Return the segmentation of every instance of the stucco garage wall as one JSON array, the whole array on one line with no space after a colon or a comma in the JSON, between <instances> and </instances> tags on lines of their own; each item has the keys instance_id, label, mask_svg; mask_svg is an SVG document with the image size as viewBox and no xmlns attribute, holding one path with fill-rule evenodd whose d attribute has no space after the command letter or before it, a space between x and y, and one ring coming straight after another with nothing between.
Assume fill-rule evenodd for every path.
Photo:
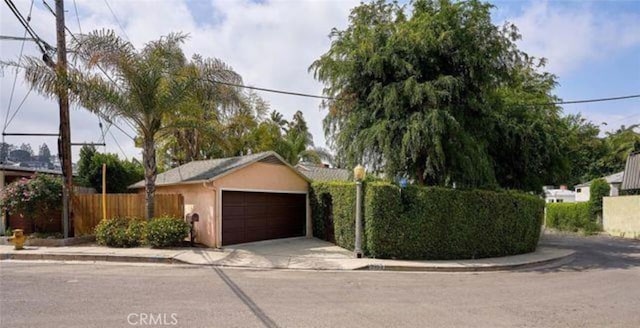
<instances>
[{"instance_id":1,"label":"stucco garage wall","mask_svg":"<svg viewBox=\"0 0 640 328\"><path fill-rule=\"evenodd\" d=\"M603 199L603 229L612 235L629 238L640 238L640 195L635 195L631 196L605 197Z\"/></svg>"},{"instance_id":2,"label":"stucco garage wall","mask_svg":"<svg viewBox=\"0 0 640 328\"><path fill-rule=\"evenodd\" d=\"M257 162L217 179L214 183L216 187L223 188L246 189L248 190L283 191L307 192L309 187L308 182L298 175L290 168L284 165L269 164Z\"/></svg>"},{"instance_id":3,"label":"stucco garage wall","mask_svg":"<svg viewBox=\"0 0 640 328\"><path fill-rule=\"evenodd\" d=\"M199 222L195 222L196 238L196 242L215 248L215 221L215 190L207 188L200 182L195 184L188 184L168 186L157 186L156 193L159 194L174 194L172 193L182 194L184 198L184 206L185 214L195 212L199 214ZM140 191L144 194L144 188Z\"/></svg>"}]
</instances>

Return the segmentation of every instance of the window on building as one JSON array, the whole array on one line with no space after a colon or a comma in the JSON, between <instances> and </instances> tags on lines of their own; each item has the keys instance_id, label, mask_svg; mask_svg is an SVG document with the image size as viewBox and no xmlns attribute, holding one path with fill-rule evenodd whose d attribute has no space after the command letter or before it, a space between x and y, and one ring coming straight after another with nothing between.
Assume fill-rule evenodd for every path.
<instances>
[{"instance_id":1,"label":"window on building","mask_svg":"<svg viewBox=\"0 0 640 328\"><path fill-rule=\"evenodd\" d=\"M577 188L576 191L577 193L581 193L582 189L581 191L581 188Z\"/></svg>"}]
</instances>

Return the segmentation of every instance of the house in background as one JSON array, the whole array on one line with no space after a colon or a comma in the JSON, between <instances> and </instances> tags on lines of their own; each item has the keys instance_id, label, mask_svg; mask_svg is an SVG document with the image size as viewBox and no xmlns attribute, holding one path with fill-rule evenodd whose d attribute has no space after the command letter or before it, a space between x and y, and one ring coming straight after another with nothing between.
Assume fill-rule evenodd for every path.
<instances>
[{"instance_id":1,"label":"house in background","mask_svg":"<svg viewBox=\"0 0 640 328\"><path fill-rule=\"evenodd\" d=\"M610 191L609 196L618 196L620 190L624 175L624 171L621 171L614 174L603 177L610 186ZM589 201L590 195L590 187L591 181L585 183L579 184L575 186L575 200L578 202L584 202Z\"/></svg>"},{"instance_id":2,"label":"house in background","mask_svg":"<svg viewBox=\"0 0 640 328\"><path fill-rule=\"evenodd\" d=\"M603 197L603 227L604 231L612 235L622 237L640 239L640 152L636 151L629 155L626 162L624 174L620 188L621 197Z\"/></svg>"},{"instance_id":3,"label":"house in background","mask_svg":"<svg viewBox=\"0 0 640 328\"><path fill-rule=\"evenodd\" d=\"M351 180L351 174L349 170L337 168L331 168L321 164L321 165L310 163L300 163L294 167L309 179L313 181L347 181Z\"/></svg>"},{"instance_id":4,"label":"house in background","mask_svg":"<svg viewBox=\"0 0 640 328\"><path fill-rule=\"evenodd\" d=\"M629 155L626 162L624 174L622 181L621 187L621 191L628 192L640 191L640 152L634 152Z\"/></svg>"},{"instance_id":5,"label":"house in background","mask_svg":"<svg viewBox=\"0 0 640 328\"><path fill-rule=\"evenodd\" d=\"M544 186L543 189L545 197L545 203L571 203L576 201L576 196L574 192L570 190L568 190L566 185L561 185L557 189L553 186Z\"/></svg>"}]
</instances>

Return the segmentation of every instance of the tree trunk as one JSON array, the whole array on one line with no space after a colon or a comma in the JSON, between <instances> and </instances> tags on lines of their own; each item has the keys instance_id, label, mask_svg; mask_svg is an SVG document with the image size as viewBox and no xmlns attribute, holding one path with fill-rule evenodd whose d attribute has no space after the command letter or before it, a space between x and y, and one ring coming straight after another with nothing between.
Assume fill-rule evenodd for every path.
<instances>
[{"instance_id":1,"label":"tree trunk","mask_svg":"<svg viewBox=\"0 0 640 328\"><path fill-rule=\"evenodd\" d=\"M144 137L143 144L143 162L145 173L145 190L146 212L146 219L150 220L154 215L154 205L155 183L157 171L156 154L154 138L152 137Z\"/></svg>"},{"instance_id":2,"label":"tree trunk","mask_svg":"<svg viewBox=\"0 0 640 328\"><path fill-rule=\"evenodd\" d=\"M420 167L416 168L416 183L421 186L425 184L424 171L424 169Z\"/></svg>"}]
</instances>

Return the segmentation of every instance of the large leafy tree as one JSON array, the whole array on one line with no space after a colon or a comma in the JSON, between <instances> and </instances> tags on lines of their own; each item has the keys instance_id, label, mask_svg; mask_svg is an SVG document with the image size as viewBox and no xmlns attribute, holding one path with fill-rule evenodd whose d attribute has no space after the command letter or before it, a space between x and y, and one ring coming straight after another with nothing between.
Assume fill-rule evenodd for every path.
<instances>
[{"instance_id":1,"label":"large leafy tree","mask_svg":"<svg viewBox=\"0 0 640 328\"><path fill-rule=\"evenodd\" d=\"M488 153L491 157L497 182L501 187L538 191L543 184L566 183L565 179L571 167L567 157L567 126L561 115L561 110L552 103L558 99L550 95L556 84L554 75L536 71L544 65L544 60L537 60L521 54L520 58L513 63L509 75L496 90L494 103L487 122L487 129L481 139L488 140Z\"/></svg>"},{"instance_id":2,"label":"large leafy tree","mask_svg":"<svg viewBox=\"0 0 640 328\"><path fill-rule=\"evenodd\" d=\"M3 142L0 142L0 164L3 163L4 163L8 160L9 154L11 151L15 149L15 146L11 144Z\"/></svg>"},{"instance_id":3,"label":"large leafy tree","mask_svg":"<svg viewBox=\"0 0 640 328\"><path fill-rule=\"evenodd\" d=\"M38 157L40 161L45 163L50 164L51 162L51 153L46 143L43 143L39 148Z\"/></svg>"},{"instance_id":4,"label":"large leafy tree","mask_svg":"<svg viewBox=\"0 0 640 328\"><path fill-rule=\"evenodd\" d=\"M141 164L136 160L123 160L119 158L117 154L105 154L97 152L94 146L82 146L80 153L80 159L78 163L78 174L77 181L80 185L93 188L98 191L102 191L102 166L106 164L106 189L107 193L125 193L130 192L128 186L141 180L144 176L144 170Z\"/></svg>"},{"instance_id":5,"label":"large leafy tree","mask_svg":"<svg viewBox=\"0 0 640 328\"><path fill-rule=\"evenodd\" d=\"M536 72L537 66L543 64L518 50L515 43L519 36L515 27L510 24L500 28L491 23L491 5L476 1L439 1L417 0L412 3L413 11L409 16L405 11L405 7L379 0L361 5L352 10L347 29L331 31L332 43L330 49L310 66L316 78L325 83L325 94L333 98L324 104L329 111L325 121L325 131L341 162L351 165L362 162L391 176L408 176L419 184L481 186L493 186L498 184L536 190L547 175L553 175L546 168L555 158L560 148L553 129L558 120L558 108L547 104L553 101L550 91L555 83L555 76ZM516 101L534 100L541 105L524 108L514 106ZM508 144L505 154L499 154L506 139ZM537 158L537 151L548 149L541 158Z\"/></svg>"},{"instance_id":6,"label":"large leafy tree","mask_svg":"<svg viewBox=\"0 0 640 328\"><path fill-rule=\"evenodd\" d=\"M640 123L628 126L622 125L621 127L612 133L611 132L607 133L606 142L610 150L608 159L612 167L611 171L618 171L623 169L627 158L629 154L636 151L640 151L640 132L635 132L640 130Z\"/></svg>"},{"instance_id":7,"label":"large leafy tree","mask_svg":"<svg viewBox=\"0 0 640 328\"><path fill-rule=\"evenodd\" d=\"M589 181L602 176L609 174L609 168L603 168L601 164L604 158L608 157L609 149L605 139L599 137L600 133L600 128L579 114L577 115L569 115L563 118L567 129L567 133L564 139L566 141L567 157L570 169L565 180L567 185L574 185L585 181Z\"/></svg>"},{"instance_id":8,"label":"large leafy tree","mask_svg":"<svg viewBox=\"0 0 640 328\"><path fill-rule=\"evenodd\" d=\"M602 150L596 154L596 158L589 167L587 174L582 177L581 181L589 181L596 178L622 171L625 169L626 160L630 153L636 151L640 151L640 131L640 125L635 124L628 126L624 125L612 132L606 132L604 138L596 140L601 144Z\"/></svg>"},{"instance_id":9,"label":"large leafy tree","mask_svg":"<svg viewBox=\"0 0 640 328\"><path fill-rule=\"evenodd\" d=\"M124 40L109 30L100 30L75 37L70 47L70 52L76 56L77 66L71 68L66 76L60 78L39 58L26 58L24 66L26 78L36 90L45 95L54 97L58 88L69 88L71 100L100 115L119 121L125 121L137 130L139 144L142 148L145 184L147 219L154 216L154 207L155 180L157 175L156 142L171 130L164 119L185 99L194 80L181 75L181 69L186 65L186 59L180 47L186 38L183 34L170 34L155 41L149 42L140 49L136 49L131 42ZM97 70L107 71L108 76Z\"/></svg>"}]
</instances>

